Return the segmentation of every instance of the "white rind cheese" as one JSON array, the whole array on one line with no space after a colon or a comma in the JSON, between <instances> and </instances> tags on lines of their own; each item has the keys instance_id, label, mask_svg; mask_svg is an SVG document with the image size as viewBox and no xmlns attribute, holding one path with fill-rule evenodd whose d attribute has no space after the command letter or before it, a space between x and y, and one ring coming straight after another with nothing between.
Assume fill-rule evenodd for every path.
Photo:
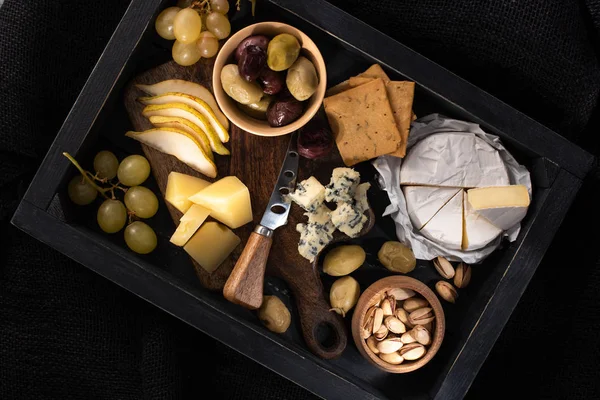
<instances>
[{"instance_id":1,"label":"white rind cheese","mask_svg":"<svg viewBox=\"0 0 600 400\"><path fill-rule=\"evenodd\" d=\"M502 232L502 230L493 225L484 217L473 210L468 201L466 194L464 197L464 224L463 233L462 250L469 251L477 250L483 248L499 236Z\"/></svg>"},{"instance_id":2,"label":"white rind cheese","mask_svg":"<svg viewBox=\"0 0 600 400\"><path fill-rule=\"evenodd\" d=\"M495 226L503 230L507 230L511 228L521 221L526 215L530 201L529 194L526 187L522 185L510 185L512 186L493 187L474 189L469 190L467 195L469 203L475 211L484 217Z\"/></svg>"},{"instance_id":3,"label":"white rind cheese","mask_svg":"<svg viewBox=\"0 0 600 400\"><path fill-rule=\"evenodd\" d=\"M289 194L290 199L292 200L304 209L309 212L315 211L323 202L325 198L325 187L315 178L311 176L311 177L297 184L294 192Z\"/></svg>"},{"instance_id":4,"label":"white rind cheese","mask_svg":"<svg viewBox=\"0 0 600 400\"><path fill-rule=\"evenodd\" d=\"M363 213L369 209L369 205L368 201L367 192L371 186L370 183L362 183L357 186L354 197L355 204L355 208L356 208L358 212Z\"/></svg>"},{"instance_id":5,"label":"white rind cheese","mask_svg":"<svg viewBox=\"0 0 600 400\"><path fill-rule=\"evenodd\" d=\"M360 181L360 174L352 168L348 168L340 167L333 170L330 183L326 187L326 191L325 200L329 202L334 202L338 203L343 202L352 202L357 187Z\"/></svg>"},{"instance_id":6,"label":"white rind cheese","mask_svg":"<svg viewBox=\"0 0 600 400\"><path fill-rule=\"evenodd\" d=\"M471 188L476 187L501 186L510 184L508 174L504 163L497 150L480 138L472 134L450 133L438 133L427 137L413 146L402 163L400 174L400 185L420 185Z\"/></svg>"},{"instance_id":7,"label":"white rind cheese","mask_svg":"<svg viewBox=\"0 0 600 400\"><path fill-rule=\"evenodd\" d=\"M412 224L416 230L421 230L445 204L456 195L457 192L463 189L453 188L436 187L414 186L407 186L402 188L405 196L408 214Z\"/></svg>"},{"instance_id":8,"label":"white rind cheese","mask_svg":"<svg viewBox=\"0 0 600 400\"><path fill-rule=\"evenodd\" d=\"M322 249L326 247L330 243L333 238L331 234L328 233L324 230L319 228L317 224L303 224L301 223L296 225L296 229L300 234L300 240L298 246L298 250L301 256L302 256L311 262L313 262Z\"/></svg>"},{"instance_id":9,"label":"white rind cheese","mask_svg":"<svg viewBox=\"0 0 600 400\"><path fill-rule=\"evenodd\" d=\"M351 205L348 203L341 203L335 210L331 212L331 221L336 228L350 237L355 237L359 234L368 218L362 213L357 210Z\"/></svg>"},{"instance_id":10,"label":"white rind cheese","mask_svg":"<svg viewBox=\"0 0 600 400\"><path fill-rule=\"evenodd\" d=\"M426 237L440 244L449 249L457 250L461 250L462 243L463 221L463 190L460 190L439 211L420 231Z\"/></svg>"}]
</instances>

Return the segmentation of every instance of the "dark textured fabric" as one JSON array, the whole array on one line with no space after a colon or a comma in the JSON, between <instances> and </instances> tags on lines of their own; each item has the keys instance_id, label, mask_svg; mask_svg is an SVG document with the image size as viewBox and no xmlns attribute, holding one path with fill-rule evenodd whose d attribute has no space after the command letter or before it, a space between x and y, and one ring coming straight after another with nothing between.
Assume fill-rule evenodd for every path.
<instances>
[{"instance_id":1,"label":"dark textured fabric","mask_svg":"<svg viewBox=\"0 0 600 400\"><path fill-rule=\"evenodd\" d=\"M87 1L73 0L6 0L0 11L0 328L0 399L78 399L82 398L125 399L207 398L240 399L310 399L311 394L157 309L24 234L7 222L128 3L124 0ZM600 123L597 105L600 88L599 51L600 1L532 0L528 1L334 0L337 5L410 46L557 131L596 153ZM469 398L514 398L516 392L536 398L600 398L600 346L597 337L599 326L600 277L597 250L598 230L593 228L589 235L582 235L582 222L590 222L594 228L600 223L593 195L599 176L590 176L543 262L472 387Z\"/></svg>"}]
</instances>

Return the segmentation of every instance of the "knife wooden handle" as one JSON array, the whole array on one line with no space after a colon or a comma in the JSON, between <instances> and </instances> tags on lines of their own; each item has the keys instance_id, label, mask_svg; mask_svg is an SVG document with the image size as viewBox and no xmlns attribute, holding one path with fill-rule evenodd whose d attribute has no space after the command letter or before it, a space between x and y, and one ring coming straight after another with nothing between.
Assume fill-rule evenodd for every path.
<instances>
[{"instance_id":1,"label":"knife wooden handle","mask_svg":"<svg viewBox=\"0 0 600 400\"><path fill-rule=\"evenodd\" d=\"M261 306L263 298L263 288L265 269L273 240L271 235L264 235L256 232L252 232L249 239L224 287L223 292L225 298L229 301L240 305L249 309L256 309Z\"/></svg>"}]
</instances>

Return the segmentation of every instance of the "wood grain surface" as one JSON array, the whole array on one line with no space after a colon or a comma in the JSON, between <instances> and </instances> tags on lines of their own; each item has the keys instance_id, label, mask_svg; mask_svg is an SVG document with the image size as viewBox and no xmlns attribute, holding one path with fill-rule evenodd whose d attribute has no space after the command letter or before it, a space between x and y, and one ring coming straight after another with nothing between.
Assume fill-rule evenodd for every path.
<instances>
[{"instance_id":1,"label":"wood grain surface","mask_svg":"<svg viewBox=\"0 0 600 400\"><path fill-rule=\"evenodd\" d=\"M212 181L231 175L236 176L248 186L251 197L254 221L234 230L243 242L214 273L209 274L194 261L194 267L202 285L211 290L222 290L251 233L260 220L267 205L285 155L290 135L275 137L261 137L247 133L232 124L230 129L231 141L225 145L231 150L231 156L214 155L219 174L216 179L209 179L174 158L143 145L144 152L151 164L153 174L164 196L168 175L172 170ZM294 205L291 210L287 225L276 230L267 267L267 273L278 276L287 282L293 293L299 313L304 338L312 352L323 358L335 358L341 354L347 344L347 332L342 318L330 311L319 275L318 259L311 263L299 255L297 248L299 236L295 229L297 223L306 222L303 209ZM141 131L152 128L150 123L141 113L144 106L135 100L144 94L134 84L152 84L168 79L182 79L197 82L211 89L212 64L210 60L203 60L192 67L182 67L170 62L147 71L134 78L125 91L124 102L135 130ZM334 150L327 158L316 161L300 158L298 181L314 176L325 185L329 182L333 168L344 165L334 145ZM174 207L166 203L174 222L174 230L182 214ZM373 213L370 209L367 213L369 219L361 234L365 234L372 228L374 221ZM323 328L329 331L329 344L324 346L318 336ZM348 240L347 236L336 231L334 242Z\"/></svg>"}]
</instances>

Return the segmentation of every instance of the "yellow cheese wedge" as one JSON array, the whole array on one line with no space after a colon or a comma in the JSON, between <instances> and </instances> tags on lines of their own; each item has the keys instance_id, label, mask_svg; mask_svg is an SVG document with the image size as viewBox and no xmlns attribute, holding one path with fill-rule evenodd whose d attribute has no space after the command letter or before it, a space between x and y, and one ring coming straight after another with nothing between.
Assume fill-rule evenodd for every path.
<instances>
[{"instance_id":1,"label":"yellow cheese wedge","mask_svg":"<svg viewBox=\"0 0 600 400\"><path fill-rule=\"evenodd\" d=\"M170 242L178 246L184 246L192 236L198 229L210 214L210 210L198 205L193 204L185 214L183 215L177 228L170 240Z\"/></svg>"},{"instance_id":2,"label":"yellow cheese wedge","mask_svg":"<svg viewBox=\"0 0 600 400\"><path fill-rule=\"evenodd\" d=\"M513 185L509 186L503 186L479 188L468 190L468 201L475 211L484 217L495 226L503 230L509 229L522 220L526 214L530 201L529 194L526 187L522 185Z\"/></svg>"},{"instance_id":3,"label":"yellow cheese wedge","mask_svg":"<svg viewBox=\"0 0 600 400\"><path fill-rule=\"evenodd\" d=\"M193 203L188 200L189 197L210 185L211 183L205 180L192 176L176 172L171 172L169 175L166 190L165 199L180 211L185 214Z\"/></svg>"},{"instance_id":4,"label":"yellow cheese wedge","mask_svg":"<svg viewBox=\"0 0 600 400\"><path fill-rule=\"evenodd\" d=\"M250 197L248 189L236 176L230 176L221 179L188 198L192 202L207 208L211 210L210 216L216 219L234 229L252 221L252 210Z\"/></svg>"},{"instance_id":5,"label":"yellow cheese wedge","mask_svg":"<svg viewBox=\"0 0 600 400\"><path fill-rule=\"evenodd\" d=\"M199 265L209 273L214 272L240 243L241 241L230 229L216 222L206 222L201 227L187 243L183 248Z\"/></svg>"}]
</instances>

